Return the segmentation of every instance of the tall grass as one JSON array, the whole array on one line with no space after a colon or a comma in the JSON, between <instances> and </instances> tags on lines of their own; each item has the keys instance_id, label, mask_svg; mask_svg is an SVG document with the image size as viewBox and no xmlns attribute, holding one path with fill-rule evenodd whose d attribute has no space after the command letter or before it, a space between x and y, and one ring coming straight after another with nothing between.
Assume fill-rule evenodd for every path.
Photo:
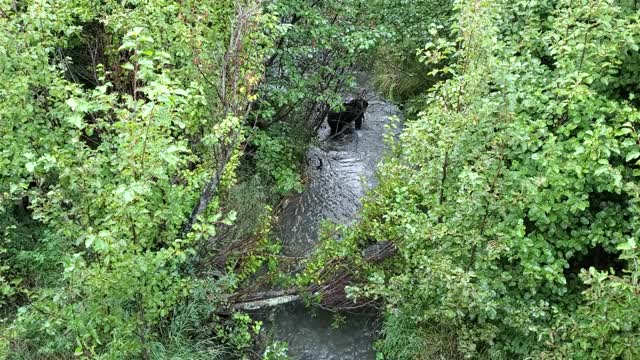
<instances>
[{"instance_id":1,"label":"tall grass","mask_svg":"<svg viewBox=\"0 0 640 360\"><path fill-rule=\"evenodd\" d=\"M448 326L436 324L431 324L422 326L417 324L414 318L404 315L407 312L402 312L397 315L392 315L388 316L383 332L383 336L377 343L378 350L384 355L384 359L405 360L460 360L464 358L462 354L458 351L458 338L455 330Z\"/></svg>"},{"instance_id":2,"label":"tall grass","mask_svg":"<svg viewBox=\"0 0 640 360\"><path fill-rule=\"evenodd\" d=\"M400 102L404 102L420 94L433 85L434 80L427 75L428 69L413 56L408 56L400 55L381 49L373 66L373 79L374 85L379 92L387 99Z\"/></svg>"}]
</instances>

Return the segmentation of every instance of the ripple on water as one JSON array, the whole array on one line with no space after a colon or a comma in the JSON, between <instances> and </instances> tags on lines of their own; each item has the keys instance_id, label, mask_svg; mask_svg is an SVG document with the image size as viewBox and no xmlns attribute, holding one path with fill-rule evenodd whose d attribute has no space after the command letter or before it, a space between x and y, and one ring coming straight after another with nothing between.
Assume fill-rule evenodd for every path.
<instances>
[{"instance_id":1,"label":"ripple on water","mask_svg":"<svg viewBox=\"0 0 640 360\"><path fill-rule=\"evenodd\" d=\"M368 186L375 184L375 170L385 151L384 134L391 115L401 115L396 107L376 97L371 97L362 130L349 133L330 138L327 124L319 130L320 146L311 148L307 154L308 163L307 172L309 182L306 190L300 195L290 198L280 214L279 232L283 240L285 252L291 255L301 255L311 250L317 241L318 228L323 220L347 224L355 220L361 205L360 200ZM373 318L365 316L347 315L345 324L336 329L331 326L333 314L315 309L315 316L301 305L288 305L277 310L273 325L276 338L288 342L291 358L296 360L375 359L372 347L374 336Z\"/></svg>"}]
</instances>

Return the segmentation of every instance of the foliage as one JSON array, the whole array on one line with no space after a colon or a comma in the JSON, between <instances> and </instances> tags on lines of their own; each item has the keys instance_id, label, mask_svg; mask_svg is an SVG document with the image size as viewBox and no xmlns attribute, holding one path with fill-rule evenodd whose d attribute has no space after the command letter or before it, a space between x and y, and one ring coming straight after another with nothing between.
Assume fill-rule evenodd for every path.
<instances>
[{"instance_id":1,"label":"foliage","mask_svg":"<svg viewBox=\"0 0 640 360\"><path fill-rule=\"evenodd\" d=\"M264 69L262 61L270 53L273 39L261 30L276 27L274 17L261 13L258 2L215 1L172 3L160 0L145 2L27 1L1 4L0 23L0 59L2 90L0 137L0 185L3 234L2 246L2 304L19 308L8 333L10 352L14 358L151 358L170 313L188 299L200 283L185 271L198 245L214 234L218 226L232 221L232 208L225 215L216 199L199 195L214 171L222 189L233 185L244 112ZM248 325L234 314L234 320L215 329L239 350L247 347ZM220 282L216 292L228 292L233 281ZM93 63L80 56L74 58L66 55L90 54ZM201 209L191 212L199 196ZM232 36L237 43L226 46Z\"/></svg>"},{"instance_id":2,"label":"foliage","mask_svg":"<svg viewBox=\"0 0 640 360\"><path fill-rule=\"evenodd\" d=\"M443 78L429 73L433 66L420 61L420 54L416 51L435 38L433 30L438 28L441 32L440 37L447 36L451 26L452 0L425 1L427 0L411 1L403 0L399 1L383 0L377 0L370 3L368 17L381 28L385 29L389 35L385 45L375 49L375 54L370 61L375 85L387 98L404 102L413 100Z\"/></svg>"},{"instance_id":3,"label":"foliage","mask_svg":"<svg viewBox=\"0 0 640 360\"><path fill-rule=\"evenodd\" d=\"M359 265L367 280L350 290L352 296L383 300L386 310L385 336L380 343L381 355L396 359L412 359L422 354L420 345L444 323L459 352L471 358L635 358L639 328L631 314L638 312L637 258L629 252L638 237L638 140L637 65L640 38L638 13L626 5L608 1L498 1L455 2L455 20L450 36L429 42L419 53L434 75L447 75L430 93L421 112L409 122L380 169L380 184L365 200L360 225L344 233L342 242L325 246L316 259L309 262L307 279L334 257ZM361 249L376 241L393 241L399 249L396 257L377 266L361 262ZM579 278L581 268L588 272Z\"/></svg>"},{"instance_id":4,"label":"foliage","mask_svg":"<svg viewBox=\"0 0 640 360\"><path fill-rule=\"evenodd\" d=\"M288 360L287 352L288 348L286 343L280 341L276 341L268 346L265 350L263 357L263 360Z\"/></svg>"},{"instance_id":5,"label":"foliage","mask_svg":"<svg viewBox=\"0 0 640 360\"><path fill-rule=\"evenodd\" d=\"M178 306L173 309L170 315L161 328L160 338L150 345L152 359L225 359L231 350L222 343L214 336L211 319L215 319L219 322L213 300L215 290L216 291L220 284L210 285L203 281L198 283L193 292Z\"/></svg>"},{"instance_id":6,"label":"foliage","mask_svg":"<svg viewBox=\"0 0 640 360\"><path fill-rule=\"evenodd\" d=\"M252 145L256 147L255 156L255 166L259 175L274 182L274 188L276 192L283 194L302 191L302 181L299 170L295 166L298 162L296 160L302 157L300 149L304 149L304 146L297 146L292 140L297 138L289 133L286 129L281 130L276 127L275 131L258 131L252 138Z\"/></svg>"},{"instance_id":7,"label":"foliage","mask_svg":"<svg viewBox=\"0 0 640 360\"><path fill-rule=\"evenodd\" d=\"M343 102L344 93L355 88L356 63L388 36L385 30L367 21L366 15L369 8L367 2L360 0L323 1L313 0L279 0L269 2L266 7L266 12L279 16L286 31L277 41L273 55L268 59L266 78L260 92L263 101L260 105L260 127L267 127L274 124L285 122L292 128L299 128L301 124L311 133L324 118L325 113L329 107L334 108Z\"/></svg>"},{"instance_id":8,"label":"foliage","mask_svg":"<svg viewBox=\"0 0 640 360\"><path fill-rule=\"evenodd\" d=\"M282 196L301 189L300 163L306 143L321 117L316 111L342 102L343 90L353 85L354 62L382 36L367 23L360 23L363 1L327 2L298 0L148 1L0 1L0 177L0 304L3 323L1 349L13 358L182 358L241 357L251 346L260 326L247 315L227 310L229 296L251 281L262 268L275 272L280 245L271 234L273 205ZM282 345L275 344L269 356L281 359ZM246 145L256 150L253 160L243 155Z\"/></svg>"},{"instance_id":9,"label":"foliage","mask_svg":"<svg viewBox=\"0 0 640 360\"><path fill-rule=\"evenodd\" d=\"M262 274L275 279L280 244L271 234L274 204L283 196L302 190L301 163L306 145L328 111L355 91L358 66L371 70L380 89L389 96L407 102L410 119L379 170L380 184L366 197L358 226L327 228L324 238L339 237L341 241L326 241L296 280L305 287L346 269L356 284L347 290L353 298L369 298L383 303L385 324L378 346L380 358L637 358L639 345L638 257L640 146L639 126L640 18L635 1L589 0L362 1L272 0L136 1L26 0L0 2L0 263L0 354L15 359L90 358L240 358L251 349L262 326L248 315L230 310L228 300ZM392 241L398 249L395 257L378 264L367 263L361 250L378 241ZM286 359L286 345L276 341L262 353L265 359Z\"/></svg>"},{"instance_id":10,"label":"foliage","mask_svg":"<svg viewBox=\"0 0 640 360\"><path fill-rule=\"evenodd\" d=\"M562 314L555 325L548 331L546 344L549 349L543 352L540 357L558 359L581 358L609 358L632 359L638 358L640 354L638 339L638 330L640 326L636 315L639 307L638 284L590 268L588 272L583 270L581 277L590 287L584 291L584 302L579 305L571 315Z\"/></svg>"},{"instance_id":11,"label":"foliage","mask_svg":"<svg viewBox=\"0 0 640 360\"><path fill-rule=\"evenodd\" d=\"M437 326L432 324L427 328L421 328L417 333L412 317L405 313L401 313L396 316L390 316L385 324L383 331L384 340L379 342L378 349L377 360L392 359L405 359L409 358L422 360L427 359L460 359L464 358L457 348L457 340L454 330L445 326Z\"/></svg>"}]
</instances>

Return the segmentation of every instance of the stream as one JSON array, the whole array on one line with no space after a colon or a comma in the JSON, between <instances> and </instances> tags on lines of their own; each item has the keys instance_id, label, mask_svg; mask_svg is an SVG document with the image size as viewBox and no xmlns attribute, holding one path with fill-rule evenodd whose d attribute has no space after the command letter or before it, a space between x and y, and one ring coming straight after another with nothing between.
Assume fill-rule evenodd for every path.
<instances>
[{"instance_id":1,"label":"stream","mask_svg":"<svg viewBox=\"0 0 640 360\"><path fill-rule=\"evenodd\" d=\"M369 92L367 96L369 104L361 131L348 131L331 139L326 121L318 133L319 145L310 149L307 154L307 165L308 186L302 194L288 199L280 216L279 231L287 255L298 256L308 255L313 249L318 239L318 230L323 220L346 224L356 221L361 204L360 200L367 189L375 185L375 170L385 151L384 134L391 115L401 116L398 107ZM292 360L376 359L372 346L376 336L376 318L360 314L346 314L340 327L332 327L334 314L317 308L309 309L298 303L279 307L273 317L272 327L275 339L287 342L289 347L289 355Z\"/></svg>"}]
</instances>

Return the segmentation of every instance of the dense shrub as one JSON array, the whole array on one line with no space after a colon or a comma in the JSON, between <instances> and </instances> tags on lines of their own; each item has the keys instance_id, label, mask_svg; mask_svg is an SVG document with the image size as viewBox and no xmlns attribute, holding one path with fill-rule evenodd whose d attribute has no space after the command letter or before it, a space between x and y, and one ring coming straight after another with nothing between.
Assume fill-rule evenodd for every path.
<instances>
[{"instance_id":1,"label":"dense shrub","mask_svg":"<svg viewBox=\"0 0 640 360\"><path fill-rule=\"evenodd\" d=\"M302 189L301 163L305 147L327 111L355 89L359 69L373 71L375 83L389 96L407 102L409 119L379 171L380 183L365 199L359 225L341 228L341 242L326 241L298 279L305 285L331 275L331 268L346 270L356 283L347 292L355 298L369 297L383 305L385 321L378 349L383 359L478 358L639 358L638 256L640 148L638 98L640 87L640 17L635 1L585 0L365 1L269 0L142 1L26 0L0 2L0 318L0 356L16 359L97 358L240 358L250 351L261 324L227 306L235 294L262 273L275 273L280 246L271 233L273 205L283 196ZM383 262L371 265L362 258L362 249L378 241L392 241L398 254ZM286 345L277 341L259 353L270 359L286 359Z\"/></svg>"},{"instance_id":2,"label":"dense shrub","mask_svg":"<svg viewBox=\"0 0 640 360\"><path fill-rule=\"evenodd\" d=\"M163 335L173 310L191 301L200 281L185 271L199 245L211 237L220 225L233 222L234 210L221 207L212 196L202 201L201 191L214 174L222 190L234 185L238 146L243 136L242 118L264 71L263 59L272 52L274 37L264 33L263 27L278 28L275 17L263 13L258 2L207 1L178 3L162 1L137 2L21 1L1 3L0 11L0 99L0 210L2 221L0 304L13 321L3 332L3 350L13 358L150 358L159 344L175 345ZM230 323L227 338L238 350L248 345L232 341L244 337L246 324ZM217 281L212 294L233 291L232 272L226 281ZM222 305L223 297L209 297L210 310ZM199 197L203 207L192 211Z\"/></svg>"},{"instance_id":3,"label":"dense shrub","mask_svg":"<svg viewBox=\"0 0 640 360\"><path fill-rule=\"evenodd\" d=\"M378 27L385 30L388 38L384 46L376 47L374 55L369 60L374 83L379 91L388 99L403 102L414 100L437 82L442 79L444 74L436 74L429 72L434 68L434 64L427 64L420 60L420 53L416 50L421 48L428 42L434 40L435 30L439 29L441 38L449 35L449 30L451 26L452 0L421 0L417 1L401 0L374 0L370 5L368 15Z\"/></svg>"},{"instance_id":4,"label":"dense shrub","mask_svg":"<svg viewBox=\"0 0 640 360\"><path fill-rule=\"evenodd\" d=\"M341 103L344 90L352 89L355 58L374 45L376 36L367 22L359 23L361 1L337 2L285 0L247 1L88 1L28 0L0 2L0 201L0 303L1 307L0 354L19 359L58 358L181 358L242 357L250 348L260 325L246 315L228 310L228 297L245 286L262 266L275 271L274 256L281 248L270 233L273 205L282 196L302 188L299 163L308 140L329 103ZM268 356L281 359L282 344L275 344ZM255 150L253 159L244 156L248 145Z\"/></svg>"},{"instance_id":5,"label":"dense shrub","mask_svg":"<svg viewBox=\"0 0 640 360\"><path fill-rule=\"evenodd\" d=\"M386 325L379 348L384 359L418 359L433 333L441 334L442 325L459 352L472 358L637 358L639 327L632 314L638 312L637 257L640 141L637 132L639 117L635 92L640 80L636 74L640 36L639 14L632 7L608 1L480 1L458 1L452 35L429 43L420 52L428 65L451 78L436 85L419 115L410 121L380 169L380 184L365 200L361 224L345 233L343 243L330 245L309 268L311 272L332 253L360 265L360 248L376 241L394 241L399 254L380 265L362 265L368 275L362 284L351 289L353 296L377 298L385 303Z\"/></svg>"}]
</instances>

